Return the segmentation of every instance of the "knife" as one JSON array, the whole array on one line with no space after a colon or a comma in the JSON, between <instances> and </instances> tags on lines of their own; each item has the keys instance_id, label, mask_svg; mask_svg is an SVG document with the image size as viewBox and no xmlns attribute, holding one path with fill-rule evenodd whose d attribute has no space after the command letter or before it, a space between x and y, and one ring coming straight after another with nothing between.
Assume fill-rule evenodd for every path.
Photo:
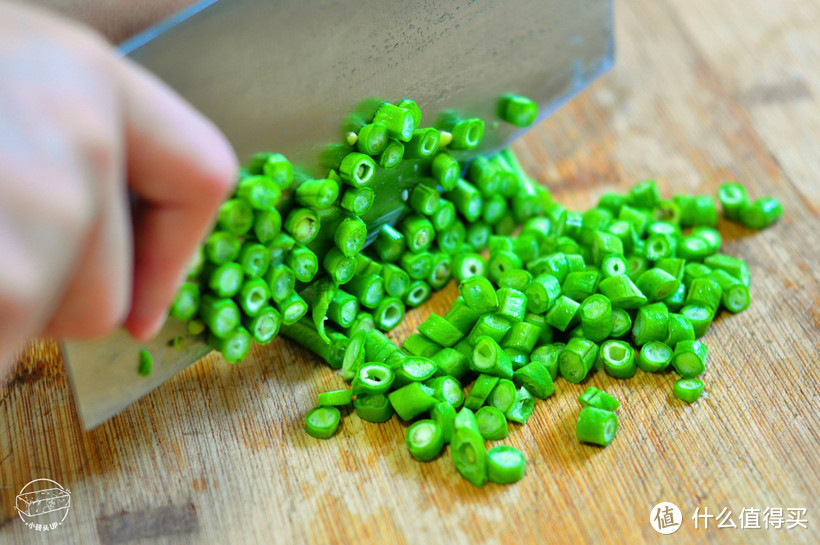
<instances>
[{"instance_id":1,"label":"knife","mask_svg":"<svg viewBox=\"0 0 820 545\"><path fill-rule=\"evenodd\" d=\"M427 125L443 112L453 110L462 116L494 120L499 96L512 91L539 102L539 119L550 114L613 65L614 50L611 0L438 0L429 2L370 0L297 0L274 2L267 0L205 0L122 44L119 50L156 74L220 127L242 160L261 150L282 153L307 175L325 177L318 159L327 146L343 138L345 117L368 103L413 98L421 107ZM115 415L209 352L201 338L188 336L185 325L172 319L150 343L135 342L124 330L101 340L62 343L76 409L85 428L90 430ZM523 131L504 123L490 124L478 152L489 153L500 150ZM137 373L140 349L145 348L154 356L153 372L145 378ZM168 342L181 336L181 345L173 348Z\"/></svg>"}]
</instances>

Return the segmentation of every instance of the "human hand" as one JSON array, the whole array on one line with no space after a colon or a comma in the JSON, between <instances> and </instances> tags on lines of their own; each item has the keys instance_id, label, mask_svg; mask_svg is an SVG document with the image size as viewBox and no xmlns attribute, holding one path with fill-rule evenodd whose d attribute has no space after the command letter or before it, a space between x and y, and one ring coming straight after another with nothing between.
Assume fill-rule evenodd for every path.
<instances>
[{"instance_id":1,"label":"human hand","mask_svg":"<svg viewBox=\"0 0 820 545\"><path fill-rule=\"evenodd\" d=\"M209 229L217 208L232 188L237 163L229 144L214 126L158 80L128 60L119 58L113 49L91 31L36 9L17 4L0 3L0 256L0 366L28 339L37 335L89 338L101 335L123 324L138 339L149 339L160 328L191 253ZM133 221L129 204L129 189L137 198Z\"/></svg>"}]
</instances>

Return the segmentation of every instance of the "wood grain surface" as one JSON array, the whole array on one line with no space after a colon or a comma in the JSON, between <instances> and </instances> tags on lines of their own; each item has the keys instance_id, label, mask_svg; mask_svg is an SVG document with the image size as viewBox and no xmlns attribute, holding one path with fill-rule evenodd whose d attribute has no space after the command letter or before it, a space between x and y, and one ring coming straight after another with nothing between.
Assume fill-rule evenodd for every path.
<instances>
[{"instance_id":1,"label":"wood grain surface","mask_svg":"<svg viewBox=\"0 0 820 545\"><path fill-rule=\"evenodd\" d=\"M528 460L527 477L516 485L475 488L458 476L447 455L425 465L412 461L404 446L404 426L395 420L376 426L349 415L332 441L318 441L303 433L303 418L320 391L343 386L341 378L304 350L284 340L254 351L244 363L232 366L211 355L90 434L80 428L54 346L40 343L25 354L15 380L0 388L0 543L153 544L222 543L542 543L820 543L819 381L820 331L820 218L820 2L805 0L617 0L617 64L613 72L514 145L527 169L565 205L585 210L606 190L624 190L640 179L657 177L663 192L713 192L723 179L740 179L754 196L773 195L783 201L787 213L775 227L757 234L732 224L721 224L727 252L749 261L753 276L751 308L741 314L718 319L705 338L710 348L706 396L690 407L672 396L673 374L640 375L624 382L597 372L581 386L558 381L556 396L538 404L529 425L514 428L507 442L521 449ZM44 476L70 488L72 507L64 524L52 533L36 533L23 526L13 511L15 495L28 480ZM607 389L622 401L619 436L603 450L575 441L576 397L588 384ZM792 508L805 508L809 529L741 529L741 509ZM660 537L649 525L650 508L662 500L680 506L685 522L674 535ZM393 337L402 340L430 311L444 311L455 296L452 285L407 319ZM691 517L697 507L714 515L727 508L737 528L696 527Z\"/></svg>"}]
</instances>

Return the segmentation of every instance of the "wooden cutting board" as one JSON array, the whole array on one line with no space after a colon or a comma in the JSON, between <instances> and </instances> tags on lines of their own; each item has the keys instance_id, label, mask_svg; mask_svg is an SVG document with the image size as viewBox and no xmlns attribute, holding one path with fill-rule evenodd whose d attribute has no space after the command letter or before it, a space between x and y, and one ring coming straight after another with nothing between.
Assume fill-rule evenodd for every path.
<instances>
[{"instance_id":1,"label":"wooden cutting board","mask_svg":"<svg viewBox=\"0 0 820 545\"><path fill-rule=\"evenodd\" d=\"M706 396L690 407L672 396L673 374L640 375L624 382L597 372L581 386L559 381L557 395L537 405L533 418L504 441L521 449L528 460L527 475L518 485L475 488L457 475L447 455L425 465L412 461L404 447L404 426L395 420L385 425L367 424L351 414L331 441L314 440L303 433L303 418L319 392L343 386L341 378L304 350L284 340L254 351L243 364L232 366L210 355L105 425L87 434L78 424L55 346L42 342L28 349L12 383L0 387L0 543L327 543L820 543L819 381L820 161L820 4L805 0L635 0L616 3L618 59L616 70L515 145L526 168L565 205L585 210L606 190L625 190L640 178L657 177L663 192L712 192L723 179L740 179L754 196L772 195L782 200L787 213L775 227L760 233L722 223L726 252L748 260L753 276L751 308L738 316L721 315L705 337L710 349ZM47 535L28 529L12 510L18 490L34 478L51 478L71 490L71 508L63 525ZM621 399L620 428L615 442L604 450L575 441L576 397L588 384L603 388ZM681 508L684 522L675 535L659 537L650 526L650 508L664 500ZM431 311L444 312L456 293L452 285L410 316L393 337L400 341ZM717 528L717 519L692 521L696 508L735 524L736 528ZM796 513L809 527L787 529ZM783 527L772 528L778 508L782 509ZM761 529L741 529L752 523L757 508ZM766 530L762 513L768 507L770 527Z\"/></svg>"}]
</instances>

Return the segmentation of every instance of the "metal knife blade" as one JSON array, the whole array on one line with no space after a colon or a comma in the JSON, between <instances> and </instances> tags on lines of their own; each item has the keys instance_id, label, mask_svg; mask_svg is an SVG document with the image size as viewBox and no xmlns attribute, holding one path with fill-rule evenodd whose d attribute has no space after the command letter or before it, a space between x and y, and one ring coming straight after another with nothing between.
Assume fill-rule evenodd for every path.
<instances>
[{"instance_id":1,"label":"metal knife blade","mask_svg":"<svg viewBox=\"0 0 820 545\"><path fill-rule=\"evenodd\" d=\"M419 102L427 125L447 108L465 116L497 120L496 105L501 94L514 91L538 101L542 119L611 67L614 53L611 0L439 0L433 1L331 0L206 0L121 45L121 51L155 73L219 126L243 160L258 151L278 151L308 175L324 175L317 159L326 145L340 140L344 132L342 121L368 98L393 101L408 97ZM86 429L96 427L208 352L208 348L195 338L187 338L181 351L167 346L168 339L185 334L184 325L170 321L153 343L137 343L122 332L102 341L63 343L77 410ZM509 124L488 124L480 152L499 150L522 131ZM145 347L153 353L156 367L148 378L137 375L138 351Z\"/></svg>"}]
</instances>

